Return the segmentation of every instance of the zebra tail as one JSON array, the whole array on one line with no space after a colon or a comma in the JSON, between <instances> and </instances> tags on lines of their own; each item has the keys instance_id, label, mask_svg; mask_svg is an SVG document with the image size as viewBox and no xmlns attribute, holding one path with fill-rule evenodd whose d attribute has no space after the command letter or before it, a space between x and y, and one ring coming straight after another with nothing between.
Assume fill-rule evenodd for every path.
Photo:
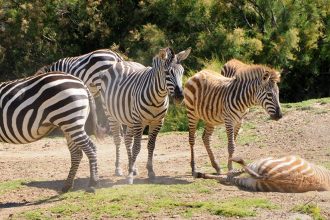
<instances>
[{"instance_id":1,"label":"zebra tail","mask_svg":"<svg viewBox=\"0 0 330 220\"><path fill-rule=\"evenodd\" d=\"M91 115L92 123L93 132L97 140L103 140L106 135L106 129L102 127L102 126L98 124L97 114L96 110L96 106L94 98L88 88L86 86L86 92L87 90L89 102Z\"/></svg>"}]
</instances>

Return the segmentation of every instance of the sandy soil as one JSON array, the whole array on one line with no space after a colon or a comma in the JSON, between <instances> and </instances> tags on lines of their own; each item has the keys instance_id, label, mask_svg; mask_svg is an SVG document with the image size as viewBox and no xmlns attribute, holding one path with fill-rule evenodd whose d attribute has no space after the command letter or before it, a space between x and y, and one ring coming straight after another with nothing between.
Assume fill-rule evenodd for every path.
<instances>
[{"instance_id":1,"label":"sandy soil","mask_svg":"<svg viewBox=\"0 0 330 220\"><path fill-rule=\"evenodd\" d=\"M57 199L50 199L36 203L41 198L47 198L58 195L69 170L70 159L64 138L45 138L40 141L24 145L16 145L0 143L0 182L17 179L23 179L38 180L28 183L29 186L0 195L0 219L7 219L13 214L23 211L52 205ZM287 112L283 118L277 122L266 120L267 116L263 113L257 112L249 113L246 120L256 123L255 130L258 136L262 137L262 146L258 143L251 143L237 146L236 154L250 160L267 156L281 156L291 154L299 155L315 163L329 166L330 158L330 104L316 105L311 109ZM157 177L156 182L167 184L190 182L195 181L190 175L190 153L187 133L172 133L170 134L160 134L157 143L154 160L154 167ZM296 205L312 202L318 204L322 211L323 215L330 219L330 192L311 192L299 194L273 193L255 193L242 191L233 186L223 186L219 184L219 192L215 196L219 198L254 196L268 199L282 208L274 210L261 210L258 217L248 219L295 219L299 216L290 210ZM100 187L107 187L126 183L125 177L114 177L114 161L115 149L112 138L107 138L101 143L97 143L100 181ZM209 160L199 135L196 146L197 166L202 170L210 171ZM87 160L84 156L76 177L75 190L84 188L88 182L89 171ZM145 167L147 158L146 140L143 140L143 146L137 162L139 173L137 183L146 181L147 175ZM226 161L227 151L225 147L218 147L214 150L220 161ZM127 159L124 146L121 153L122 157L122 167L126 175ZM214 135L213 142L215 147L219 145L218 135ZM202 218L216 218L211 216L198 216ZM309 219L308 216L300 216L300 219ZM240 132L246 132L246 128Z\"/></svg>"}]
</instances>

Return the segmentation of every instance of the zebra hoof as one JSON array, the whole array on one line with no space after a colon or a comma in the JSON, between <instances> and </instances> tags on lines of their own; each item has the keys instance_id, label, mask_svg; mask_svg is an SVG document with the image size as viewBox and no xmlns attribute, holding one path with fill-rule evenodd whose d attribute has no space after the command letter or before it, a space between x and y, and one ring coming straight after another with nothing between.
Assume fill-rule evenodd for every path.
<instances>
[{"instance_id":1,"label":"zebra hoof","mask_svg":"<svg viewBox=\"0 0 330 220\"><path fill-rule=\"evenodd\" d=\"M127 178L128 185L129 184L133 184L133 176L131 173Z\"/></svg>"},{"instance_id":2,"label":"zebra hoof","mask_svg":"<svg viewBox=\"0 0 330 220\"><path fill-rule=\"evenodd\" d=\"M155 181L156 176L154 172L149 172L148 174L149 180L153 181L154 179Z\"/></svg>"},{"instance_id":3,"label":"zebra hoof","mask_svg":"<svg viewBox=\"0 0 330 220\"><path fill-rule=\"evenodd\" d=\"M115 170L115 176L122 176L123 174L122 170L119 168Z\"/></svg>"},{"instance_id":4,"label":"zebra hoof","mask_svg":"<svg viewBox=\"0 0 330 220\"><path fill-rule=\"evenodd\" d=\"M206 174L199 172L193 172L192 175L194 178L204 178L204 175Z\"/></svg>"},{"instance_id":5,"label":"zebra hoof","mask_svg":"<svg viewBox=\"0 0 330 220\"><path fill-rule=\"evenodd\" d=\"M66 193L73 187L69 185L65 185L62 189L61 191L64 193Z\"/></svg>"},{"instance_id":6,"label":"zebra hoof","mask_svg":"<svg viewBox=\"0 0 330 220\"><path fill-rule=\"evenodd\" d=\"M95 188L91 186L89 187L87 187L86 192L91 193L95 193Z\"/></svg>"}]
</instances>

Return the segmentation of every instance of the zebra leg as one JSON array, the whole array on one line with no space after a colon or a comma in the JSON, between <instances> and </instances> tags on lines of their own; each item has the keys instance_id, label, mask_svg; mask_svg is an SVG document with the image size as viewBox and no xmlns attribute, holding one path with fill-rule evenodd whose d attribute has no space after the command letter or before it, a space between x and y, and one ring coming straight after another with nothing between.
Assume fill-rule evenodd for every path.
<instances>
[{"instance_id":1,"label":"zebra leg","mask_svg":"<svg viewBox=\"0 0 330 220\"><path fill-rule=\"evenodd\" d=\"M135 124L133 128L134 141L132 151L132 157L129 166L128 184L133 184L133 180L134 170L136 160L141 148L141 140L143 132L143 126L140 124Z\"/></svg>"},{"instance_id":2,"label":"zebra leg","mask_svg":"<svg viewBox=\"0 0 330 220\"><path fill-rule=\"evenodd\" d=\"M231 159L233 155L235 148L235 142L234 127L231 121L225 121L226 133L227 133L228 143L228 162L227 166L229 171L232 170L232 161Z\"/></svg>"},{"instance_id":3,"label":"zebra leg","mask_svg":"<svg viewBox=\"0 0 330 220\"><path fill-rule=\"evenodd\" d=\"M218 163L216 161L212 150L210 145L211 141L211 137L214 130L214 126L210 125L211 124L206 124L204 130L202 137L204 145L206 149L212 164L213 168L215 168L216 171L219 176L220 172L220 167Z\"/></svg>"},{"instance_id":4,"label":"zebra leg","mask_svg":"<svg viewBox=\"0 0 330 220\"><path fill-rule=\"evenodd\" d=\"M110 127L112 131L113 135L113 139L116 147L116 151L115 174L117 176L122 176L122 170L120 166L120 151L121 137L120 139L121 131L121 126L117 121L111 120L110 121Z\"/></svg>"},{"instance_id":5,"label":"zebra leg","mask_svg":"<svg viewBox=\"0 0 330 220\"><path fill-rule=\"evenodd\" d=\"M81 160L83 156L82 150L77 146L73 144L75 143L68 143L71 159L71 165L69 173L64 185L62 189L62 192L68 192L68 190L72 188L74 180L76 174Z\"/></svg>"},{"instance_id":6,"label":"zebra leg","mask_svg":"<svg viewBox=\"0 0 330 220\"><path fill-rule=\"evenodd\" d=\"M187 112L188 117L189 123L188 121L189 131L189 142L191 153L191 162L192 176L196 176L196 172L195 155L194 148L196 136L196 132L197 122L198 120L194 117L193 116L188 110Z\"/></svg>"},{"instance_id":7,"label":"zebra leg","mask_svg":"<svg viewBox=\"0 0 330 220\"><path fill-rule=\"evenodd\" d=\"M148 147L147 145L148 151L148 160L147 164L148 176L150 180L156 179L155 178L155 174L153 170L153 154L155 147L156 139L159 132L162 126L163 122L162 121L158 124L149 126L149 134Z\"/></svg>"},{"instance_id":8,"label":"zebra leg","mask_svg":"<svg viewBox=\"0 0 330 220\"><path fill-rule=\"evenodd\" d=\"M125 132L125 136L124 141L125 139L125 144L127 152L129 167L131 166L132 158L132 149L133 133L133 129L131 128L127 128L127 130ZM136 167L133 167L133 175L137 175L138 173L138 172Z\"/></svg>"}]
</instances>

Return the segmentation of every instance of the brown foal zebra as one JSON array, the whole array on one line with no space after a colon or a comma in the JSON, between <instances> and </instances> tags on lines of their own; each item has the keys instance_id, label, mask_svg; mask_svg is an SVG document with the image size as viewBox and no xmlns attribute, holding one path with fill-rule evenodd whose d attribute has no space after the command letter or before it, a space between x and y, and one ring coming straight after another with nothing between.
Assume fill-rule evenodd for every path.
<instances>
[{"instance_id":1,"label":"brown foal zebra","mask_svg":"<svg viewBox=\"0 0 330 220\"><path fill-rule=\"evenodd\" d=\"M221 75L225 76L230 78L234 76L239 69L244 68L248 68L251 66L249 65L244 63L236 59L232 59L230 60L224 64L224 65L221 69Z\"/></svg>"},{"instance_id":2,"label":"brown foal zebra","mask_svg":"<svg viewBox=\"0 0 330 220\"><path fill-rule=\"evenodd\" d=\"M239 170L234 170L226 175L211 175L199 173L197 176L201 178L212 179L216 179L223 183L228 183L243 189L251 191L274 192L284 192L297 193L311 191L330 191L330 171L323 167L311 163L297 156L287 156L279 158L274 158L270 157L257 160L247 165L242 158L232 158L232 161L236 162L242 165L243 168ZM241 177L237 177L245 172L249 176Z\"/></svg>"},{"instance_id":3,"label":"brown foal zebra","mask_svg":"<svg viewBox=\"0 0 330 220\"><path fill-rule=\"evenodd\" d=\"M197 122L201 119L206 122L202 138L212 164L218 174L220 174L220 168L214 157L213 153L210 146L210 138L216 125L225 124L228 140L228 151L229 155L228 162L228 169L232 170L232 164L231 159L234 152L236 138L242 122L242 119L250 107L256 105L261 105L274 120L279 120L282 116L279 100L279 92L277 84L280 80L280 76L278 72L270 68L260 65L250 65L245 68L240 68L232 78L228 78L209 70L203 70L196 74L187 81L184 91L184 101L186 106L189 123L189 140L191 151L191 160L192 174L194 175L196 170L194 156L195 135Z\"/></svg>"}]
</instances>

